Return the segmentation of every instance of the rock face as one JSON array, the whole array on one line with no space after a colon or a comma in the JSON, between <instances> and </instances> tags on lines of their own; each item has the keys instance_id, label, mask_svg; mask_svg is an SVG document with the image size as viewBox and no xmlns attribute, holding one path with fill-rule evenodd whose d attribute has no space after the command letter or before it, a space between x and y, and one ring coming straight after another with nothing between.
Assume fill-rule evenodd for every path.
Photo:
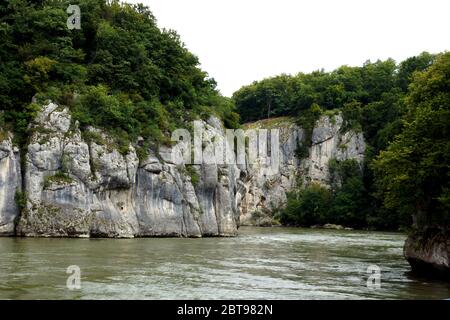
<instances>
[{"instance_id":1,"label":"rock face","mask_svg":"<svg viewBox=\"0 0 450 320\"><path fill-rule=\"evenodd\" d=\"M0 235L71 237L126 237L171 236L197 237L206 236L235 236L240 224L273 224L271 216L274 210L283 206L286 200L286 194L300 182L307 183L314 181L326 185L329 179L328 161L333 158L338 160L351 159L362 160L365 148L362 133L351 132L341 133L342 118L338 115L333 118L323 117L319 120L313 132L309 158L299 159L295 153L304 136L304 131L287 118L272 124L269 129L278 129L277 134L270 132L268 141L263 145L258 135L258 151L269 146L266 154L260 154L251 162L248 155L243 163L236 164L234 153L230 162L210 161L205 164L183 165L177 161L190 146L184 140L172 147L162 146L157 150L149 149L146 159L138 159L136 149L130 144L127 153L122 155L112 139L98 129L89 128L82 134L77 123L73 121L69 110L49 102L30 125L31 135L25 154L22 174L18 151L13 148L10 137L0 143ZM201 121L203 158L214 159L216 136L225 136L225 131L220 121L213 117L206 121ZM23 186L21 215L15 200L16 194ZM267 129L267 123L263 121L254 124L254 129ZM272 165L275 158L279 159L279 166Z\"/></svg>"},{"instance_id":2,"label":"rock face","mask_svg":"<svg viewBox=\"0 0 450 320\"><path fill-rule=\"evenodd\" d=\"M11 136L0 142L0 236L5 236L14 235L15 221L19 214L19 209L16 200L16 193L21 191L21 180L20 163L19 150L12 145Z\"/></svg>"},{"instance_id":3,"label":"rock face","mask_svg":"<svg viewBox=\"0 0 450 320\"><path fill-rule=\"evenodd\" d=\"M328 165L330 159L342 160L354 159L362 163L366 146L362 133L353 131L341 132L343 120L339 114L333 117L323 116L317 122L312 134L312 142L309 152L309 158L299 159L296 151L304 136L304 131L287 118L278 120L274 125L272 120L266 120L251 124L252 128L260 129L269 127L279 129L280 149L280 164L278 173L268 170L268 166L262 161L247 166L247 177L244 183L244 195L241 201L241 225L269 225L273 223L273 212L278 208L282 207L286 200L286 193L291 190L300 183L304 185L313 182L329 186L330 179ZM300 177L298 182L295 177Z\"/></svg>"},{"instance_id":4,"label":"rock face","mask_svg":"<svg viewBox=\"0 0 450 320\"><path fill-rule=\"evenodd\" d=\"M17 235L26 236L115 237L172 236L200 237L205 236L233 236L237 232L239 213L236 204L236 181L240 171L236 166L218 165L193 166L189 175L185 166L174 164L173 157L180 151L175 148L161 147L158 152L152 151L146 159L139 161L134 148L130 145L128 153L124 155L119 153L110 139L100 131L92 128L82 136L77 124L73 124L68 111L50 102L41 112L32 125L33 134L25 158L24 186L28 196L26 207L23 211L17 226ZM212 137L222 129L212 119L211 124L203 122L205 135ZM195 184L192 180L193 175L197 177ZM91 137L89 142L82 137Z\"/></svg>"},{"instance_id":5,"label":"rock face","mask_svg":"<svg viewBox=\"0 0 450 320\"><path fill-rule=\"evenodd\" d=\"M245 177L242 182L243 192L243 196L240 205L241 212L240 221L242 225L270 225L272 222L271 215L272 211L281 206L286 200L286 192L293 188L298 184L296 178L300 171L300 161L296 155L296 151L300 142L303 137L303 130L297 126L289 119L278 121L274 128L279 130L279 163L278 170L271 170L271 166L265 158L259 158L252 164L248 164L245 173ZM271 126L264 121L253 124L250 129L260 130Z\"/></svg>"},{"instance_id":6,"label":"rock face","mask_svg":"<svg viewBox=\"0 0 450 320\"><path fill-rule=\"evenodd\" d=\"M335 159L339 161L350 159L354 159L361 163L364 159L364 155L366 146L362 132L357 132L350 130L343 133L341 131L343 120L339 114L333 117L323 116L317 122L312 134L312 145L309 153L309 157L304 160L302 164L302 175L306 182L312 181L328 185L330 177L329 175L328 164L331 159Z\"/></svg>"},{"instance_id":7,"label":"rock face","mask_svg":"<svg viewBox=\"0 0 450 320\"><path fill-rule=\"evenodd\" d=\"M404 246L404 255L410 264L413 270L420 274L442 276L450 279L450 230L426 230L419 233L410 235L407 239Z\"/></svg>"}]
</instances>

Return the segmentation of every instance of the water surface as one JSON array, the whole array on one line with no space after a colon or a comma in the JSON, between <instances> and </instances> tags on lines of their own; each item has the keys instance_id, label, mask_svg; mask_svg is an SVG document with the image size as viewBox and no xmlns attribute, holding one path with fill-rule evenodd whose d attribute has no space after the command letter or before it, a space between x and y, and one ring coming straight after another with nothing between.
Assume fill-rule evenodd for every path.
<instances>
[{"instance_id":1,"label":"water surface","mask_svg":"<svg viewBox=\"0 0 450 320\"><path fill-rule=\"evenodd\" d=\"M192 239L169 238L115 239L53 239L31 238L0 238L0 299L444 299L450 297L450 283L419 279L411 276L409 266L402 256L402 247L406 235L398 233L282 228L258 228L244 227L237 238L214 238ZM81 290L69 290L66 285L67 277L66 270L69 265L78 265L81 271ZM367 267L377 265L381 270L381 288L367 288Z\"/></svg>"}]
</instances>

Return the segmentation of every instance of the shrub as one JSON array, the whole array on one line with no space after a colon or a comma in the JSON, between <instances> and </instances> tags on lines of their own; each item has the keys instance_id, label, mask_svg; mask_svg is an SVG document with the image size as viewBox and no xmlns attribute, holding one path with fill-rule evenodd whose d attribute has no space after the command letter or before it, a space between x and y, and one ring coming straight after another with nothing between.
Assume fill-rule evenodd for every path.
<instances>
[{"instance_id":1,"label":"shrub","mask_svg":"<svg viewBox=\"0 0 450 320\"><path fill-rule=\"evenodd\" d=\"M287 204L285 209L280 214L280 220L282 224L289 225L309 226L327 221L327 216L330 209L331 195L330 191L326 188L318 184L314 183L304 189L299 190L288 193L287 198Z\"/></svg>"},{"instance_id":2,"label":"shrub","mask_svg":"<svg viewBox=\"0 0 450 320\"><path fill-rule=\"evenodd\" d=\"M27 193L19 190L16 190L15 197L15 201L20 211L24 210L26 208L27 198Z\"/></svg>"},{"instance_id":3,"label":"shrub","mask_svg":"<svg viewBox=\"0 0 450 320\"><path fill-rule=\"evenodd\" d=\"M57 171L53 176L46 177L44 181L44 186L43 184L44 189L45 189L49 188L52 183L65 184L69 184L73 182L73 179L69 177L70 176L61 171Z\"/></svg>"},{"instance_id":4,"label":"shrub","mask_svg":"<svg viewBox=\"0 0 450 320\"><path fill-rule=\"evenodd\" d=\"M186 171L189 176L190 176L191 180L192 183L194 187L197 186L200 180L200 177L196 169L191 165L186 165Z\"/></svg>"},{"instance_id":5,"label":"shrub","mask_svg":"<svg viewBox=\"0 0 450 320\"><path fill-rule=\"evenodd\" d=\"M305 158L309 156L309 148L312 142L312 134L316 123L319 119L323 113L323 112L319 105L313 103L308 110L302 111L299 116L297 120L298 125L303 129L304 134L302 140L299 144L296 150L296 155L301 159Z\"/></svg>"}]
</instances>

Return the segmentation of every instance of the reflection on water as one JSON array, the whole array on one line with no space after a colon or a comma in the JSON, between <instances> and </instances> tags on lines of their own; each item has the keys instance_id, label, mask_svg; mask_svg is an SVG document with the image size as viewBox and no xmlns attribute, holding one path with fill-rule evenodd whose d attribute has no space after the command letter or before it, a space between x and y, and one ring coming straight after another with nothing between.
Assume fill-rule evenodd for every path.
<instances>
[{"instance_id":1,"label":"reflection on water","mask_svg":"<svg viewBox=\"0 0 450 320\"><path fill-rule=\"evenodd\" d=\"M450 283L417 279L409 275L409 267L402 255L402 247L406 235L395 233L282 228L241 228L239 237L233 238L182 239L176 238L110 239L62 239L0 238L0 299L260 299L442 299L450 297ZM66 270L69 265L78 265L81 269L81 290L69 290L66 286L67 277ZM381 288L367 288L367 269L371 264L381 267Z\"/></svg>"}]
</instances>

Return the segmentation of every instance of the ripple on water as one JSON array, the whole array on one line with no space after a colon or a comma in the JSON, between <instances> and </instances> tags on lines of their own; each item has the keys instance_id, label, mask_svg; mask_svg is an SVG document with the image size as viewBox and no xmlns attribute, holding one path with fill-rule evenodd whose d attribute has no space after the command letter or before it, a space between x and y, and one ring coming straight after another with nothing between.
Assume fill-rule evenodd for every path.
<instances>
[{"instance_id":1,"label":"ripple on water","mask_svg":"<svg viewBox=\"0 0 450 320\"><path fill-rule=\"evenodd\" d=\"M382 299L427 298L442 299L450 296L448 283L438 282L424 282L408 275L409 267L403 257L402 249L405 235L396 233L282 228L243 228L238 238L180 239L81 240L75 239L20 239L0 238L0 298L13 299L59 299L243 299ZM72 264L79 265L82 271L82 290L70 291L65 287L67 266ZM375 290L367 288L367 267L374 264L381 268L382 287Z\"/></svg>"}]
</instances>

